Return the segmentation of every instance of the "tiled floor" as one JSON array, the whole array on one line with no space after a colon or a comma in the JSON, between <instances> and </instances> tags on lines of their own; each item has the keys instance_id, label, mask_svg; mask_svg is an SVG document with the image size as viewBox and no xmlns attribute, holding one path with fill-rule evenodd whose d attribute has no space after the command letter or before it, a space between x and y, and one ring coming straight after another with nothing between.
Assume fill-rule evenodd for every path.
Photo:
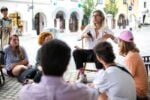
<instances>
[{"instance_id":1,"label":"tiled floor","mask_svg":"<svg viewBox=\"0 0 150 100\"><path fill-rule=\"evenodd\" d=\"M19 100L18 94L19 96L19 91L22 86L16 79L17 78L13 78L11 77L5 76L6 80L4 86L0 87L0 100ZM76 79L76 72L69 72L71 73L66 73L64 77L67 79L65 80L69 80L72 81ZM92 79L94 74L92 73L88 73L89 75L88 74L88 79L91 80ZM149 89L149 96L150 94L150 87Z\"/></svg>"}]
</instances>

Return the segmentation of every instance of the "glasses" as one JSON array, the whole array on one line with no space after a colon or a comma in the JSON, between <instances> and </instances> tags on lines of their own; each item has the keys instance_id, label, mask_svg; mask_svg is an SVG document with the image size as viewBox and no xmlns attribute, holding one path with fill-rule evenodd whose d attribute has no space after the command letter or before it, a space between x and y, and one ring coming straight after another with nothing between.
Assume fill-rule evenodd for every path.
<instances>
[{"instance_id":1,"label":"glasses","mask_svg":"<svg viewBox=\"0 0 150 100\"><path fill-rule=\"evenodd\" d=\"M19 39L12 39L12 41L19 41Z\"/></svg>"},{"instance_id":2,"label":"glasses","mask_svg":"<svg viewBox=\"0 0 150 100\"><path fill-rule=\"evenodd\" d=\"M91 17L100 17L100 15L98 14L96 14Z\"/></svg>"}]
</instances>

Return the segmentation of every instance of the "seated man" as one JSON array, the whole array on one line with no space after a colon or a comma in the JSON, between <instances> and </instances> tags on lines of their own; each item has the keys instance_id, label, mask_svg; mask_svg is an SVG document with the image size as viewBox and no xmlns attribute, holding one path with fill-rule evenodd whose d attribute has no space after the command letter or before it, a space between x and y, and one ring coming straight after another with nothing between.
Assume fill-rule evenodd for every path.
<instances>
[{"instance_id":1,"label":"seated man","mask_svg":"<svg viewBox=\"0 0 150 100\"><path fill-rule=\"evenodd\" d=\"M69 63L71 54L71 50L69 46L64 42L60 40L54 39L50 41L49 41L42 46L41 49L41 64L43 72L43 75L39 84L35 83L24 85L20 92L20 100L97 100L98 98L98 93L95 89L91 88L88 87L83 84L79 83L73 83L75 84L68 83L63 79L63 75L66 70Z\"/></svg>"},{"instance_id":2,"label":"seated man","mask_svg":"<svg viewBox=\"0 0 150 100\"><path fill-rule=\"evenodd\" d=\"M115 56L113 52L113 49L110 43L108 42L100 42L94 47L94 51L96 54L98 61L102 63L104 67L103 69L99 70L96 77L95 78L93 84L94 82L94 87L99 91L103 99L104 100L136 100L136 92L134 80L132 76L128 71L128 70L123 67L119 66L114 60L115 60ZM144 100L146 99L141 99Z\"/></svg>"},{"instance_id":3,"label":"seated man","mask_svg":"<svg viewBox=\"0 0 150 100\"><path fill-rule=\"evenodd\" d=\"M29 67L27 67L28 63L28 59L25 49L21 46L19 44L19 38L18 36L14 34L15 35L11 35L9 41L9 45L4 49L5 55L5 65L6 65L5 67L7 71L7 74L10 76L16 77L20 75L22 72L23 71Z\"/></svg>"}]
</instances>

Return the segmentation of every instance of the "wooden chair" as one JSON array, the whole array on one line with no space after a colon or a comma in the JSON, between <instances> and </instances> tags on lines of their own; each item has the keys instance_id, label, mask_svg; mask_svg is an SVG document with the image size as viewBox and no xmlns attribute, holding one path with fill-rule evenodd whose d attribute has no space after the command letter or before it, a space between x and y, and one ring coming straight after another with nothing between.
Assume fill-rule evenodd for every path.
<instances>
[{"instance_id":1,"label":"wooden chair","mask_svg":"<svg viewBox=\"0 0 150 100\"><path fill-rule=\"evenodd\" d=\"M147 75L150 69L150 56L142 56L146 69L147 73Z\"/></svg>"},{"instance_id":2,"label":"wooden chair","mask_svg":"<svg viewBox=\"0 0 150 100\"><path fill-rule=\"evenodd\" d=\"M87 68L87 63L95 63L93 62L85 62L84 61L83 66L84 71L91 72L98 72L96 71L98 70L94 69ZM81 46L82 44L82 49L84 49L84 39L82 39L82 43ZM77 80L78 78L79 80L80 72L78 72L77 76Z\"/></svg>"}]
</instances>

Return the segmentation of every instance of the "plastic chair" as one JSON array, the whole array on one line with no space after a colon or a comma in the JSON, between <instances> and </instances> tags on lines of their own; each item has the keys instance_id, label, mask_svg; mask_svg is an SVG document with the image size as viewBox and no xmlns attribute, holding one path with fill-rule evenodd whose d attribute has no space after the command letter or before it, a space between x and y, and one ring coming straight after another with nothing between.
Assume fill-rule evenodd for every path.
<instances>
[{"instance_id":1,"label":"plastic chair","mask_svg":"<svg viewBox=\"0 0 150 100\"><path fill-rule=\"evenodd\" d=\"M87 63L94 63L96 62L92 62L88 61L90 62L85 62L83 63L83 67L84 71L91 72L97 72L97 70L93 69L91 69L87 68ZM82 49L84 49L84 39L82 39ZM78 78L79 80L80 72L78 72L77 76L77 80Z\"/></svg>"},{"instance_id":2,"label":"plastic chair","mask_svg":"<svg viewBox=\"0 0 150 100\"><path fill-rule=\"evenodd\" d=\"M150 56L142 56L146 69L147 73L147 75L150 69Z\"/></svg>"}]
</instances>

